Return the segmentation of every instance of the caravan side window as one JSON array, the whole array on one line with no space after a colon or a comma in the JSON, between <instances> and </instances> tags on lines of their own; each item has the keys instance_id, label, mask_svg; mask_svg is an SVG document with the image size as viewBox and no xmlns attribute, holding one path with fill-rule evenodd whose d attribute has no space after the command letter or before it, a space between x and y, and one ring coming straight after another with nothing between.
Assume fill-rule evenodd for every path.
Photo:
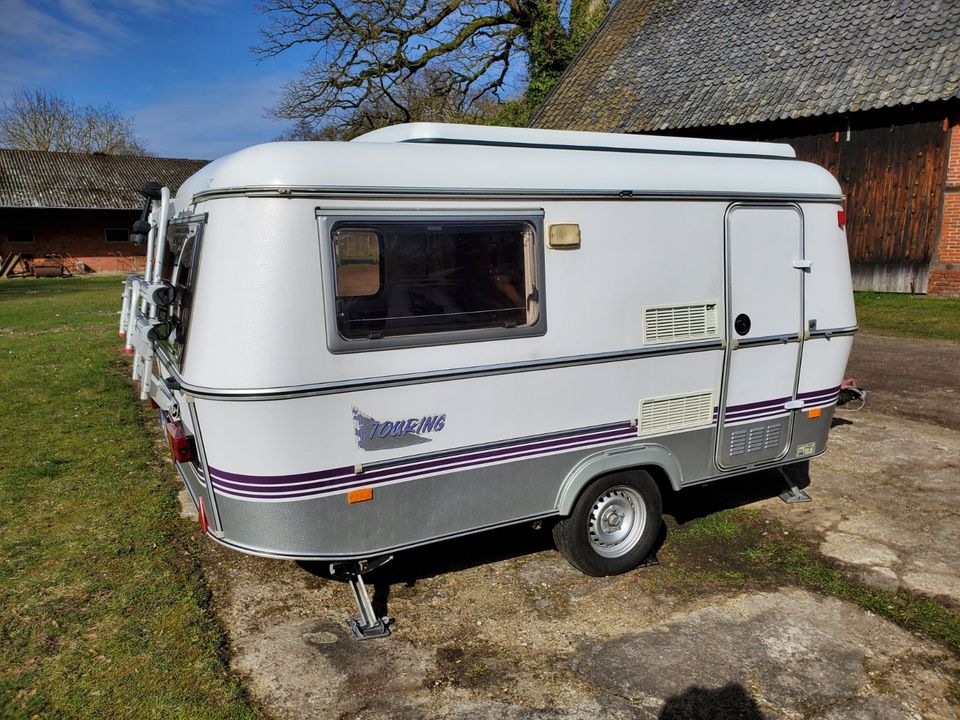
<instances>
[{"instance_id":1,"label":"caravan side window","mask_svg":"<svg viewBox=\"0 0 960 720\"><path fill-rule=\"evenodd\" d=\"M535 325L540 313L534 248L535 230L529 222L518 221L438 220L423 221L338 222L331 227L336 287L336 323L339 337L348 341L370 340L447 332L495 330L505 334Z\"/></svg>"}]
</instances>

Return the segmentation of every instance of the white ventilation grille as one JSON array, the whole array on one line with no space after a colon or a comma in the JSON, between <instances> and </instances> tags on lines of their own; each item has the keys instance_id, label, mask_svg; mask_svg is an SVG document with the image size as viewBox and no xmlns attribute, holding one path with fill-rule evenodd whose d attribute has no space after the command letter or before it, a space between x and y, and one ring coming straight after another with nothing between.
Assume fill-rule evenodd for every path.
<instances>
[{"instance_id":1,"label":"white ventilation grille","mask_svg":"<svg viewBox=\"0 0 960 720\"><path fill-rule=\"evenodd\" d=\"M640 405L638 427L638 434L647 435L711 424L713 416L713 394L711 390L693 394L641 400Z\"/></svg>"},{"instance_id":2,"label":"white ventilation grille","mask_svg":"<svg viewBox=\"0 0 960 720\"><path fill-rule=\"evenodd\" d=\"M645 344L672 342L718 337L717 302L681 305L659 306L645 307L643 313L643 331Z\"/></svg>"}]
</instances>

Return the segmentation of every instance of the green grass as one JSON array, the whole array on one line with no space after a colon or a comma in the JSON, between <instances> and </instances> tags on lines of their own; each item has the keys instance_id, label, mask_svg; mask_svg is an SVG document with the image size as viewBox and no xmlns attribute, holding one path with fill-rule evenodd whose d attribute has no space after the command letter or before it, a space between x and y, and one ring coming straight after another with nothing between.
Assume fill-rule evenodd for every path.
<instances>
[{"instance_id":1,"label":"green grass","mask_svg":"<svg viewBox=\"0 0 960 720\"><path fill-rule=\"evenodd\" d=\"M172 471L144 428L144 414L128 380L128 365L116 340L121 285L117 277L0 281L0 588L0 717L14 717L258 718L224 665L224 635L210 612L198 561L200 537L194 525L179 519Z\"/></svg>"},{"instance_id":2,"label":"green grass","mask_svg":"<svg viewBox=\"0 0 960 720\"><path fill-rule=\"evenodd\" d=\"M854 294L858 321L862 329L873 334L949 340L960 342L960 298L941 298L890 293L858 292Z\"/></svg>"},{"instance_id":3,"label":"green grass","mask_svg":"<svg viewBox=\"0 0 960 720\"><path fill-rule=\"evenodd\" d=\"M960 615L934 600L905 591L890 592L862 584L818 553L805 541L759 511L750 509L735 509L714 513L671 528L667 543L661 551L665 561L662 588L688 597L709 590L753 588L772 589L782 586L800 587L848 601L913 631L942 642L960 657Z\"/></svg>"}]
</instances>

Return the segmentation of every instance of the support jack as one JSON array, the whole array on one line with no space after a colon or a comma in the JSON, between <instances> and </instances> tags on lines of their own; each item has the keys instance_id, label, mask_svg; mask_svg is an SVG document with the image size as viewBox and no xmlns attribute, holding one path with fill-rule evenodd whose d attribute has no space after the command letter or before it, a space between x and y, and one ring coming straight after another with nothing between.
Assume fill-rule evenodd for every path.
<instances>
[{"instance_id":1,"label":"support jack","mask_svg":"<svg viewBox=\"0 0 960 720\"><path fill-rule=\"evenodd\" d=\"M347 618L346 623L356 640L366 640L389 636L391 620L388 616L377 617L362 578L362 573L368 572L388 562L394 556L381 556L381 557L349 563L330 563L330 570L332 574L345 576L349 583L360 615L359 619Z\"/></svg>"},{"instance_id":2,"label":"support jack","mask_svg":"<svg viewBox=\"0 0 960 720\"><path fill-rule=\"evenodd\" d=\"M799 486L789 470L790 468L779 467L778 470L788 486L787 490L779 494L779 498L785 503L790 504L812 502L812 498L803 490Z\"/></svg>"}]
</instances>

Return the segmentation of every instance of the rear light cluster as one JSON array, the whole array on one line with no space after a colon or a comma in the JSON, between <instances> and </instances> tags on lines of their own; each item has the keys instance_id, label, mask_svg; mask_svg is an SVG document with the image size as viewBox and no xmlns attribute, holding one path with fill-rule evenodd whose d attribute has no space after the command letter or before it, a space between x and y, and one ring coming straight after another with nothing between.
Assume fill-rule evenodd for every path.
<instances>
[{"instance_id":1,"label":"rear light cluster","mask_svg":"<svg viewBox=\"0 0 960 720\"><path fill-rule=\"evenodd\" d=\"M176 462L181 463L185 463L192 462L194 457L192 439L184 430L182 423L178 421L168 420L165 425L165 429L172 459Z\"/></svg>"}]
</instances>

